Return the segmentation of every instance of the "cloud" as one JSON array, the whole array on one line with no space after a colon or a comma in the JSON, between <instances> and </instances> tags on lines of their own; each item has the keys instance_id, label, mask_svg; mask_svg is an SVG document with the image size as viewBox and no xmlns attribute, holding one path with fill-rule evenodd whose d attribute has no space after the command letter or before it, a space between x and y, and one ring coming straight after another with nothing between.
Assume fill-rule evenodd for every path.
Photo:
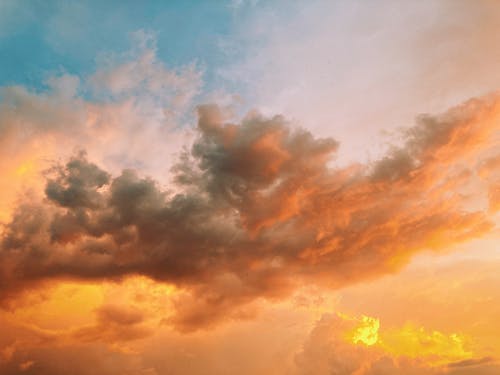
<instances>
[{"instance_id":1,"label":"cloud","mask_svg":"<svg viewBox=\"0 0 500 375\"><path fill-rule=\"evenodd\" d=\"M348 375L352 374L361 375L390 374L437 374L438 372L423 362L406 357L393 357L386 354L372 341L369 346L364 342L353 342L349 332L361 330L368 319L357 319L339 314L325 314L317 323L304 343L302 350L298 352L295 358L298 374L325 374ZM371 326L378 332L378 325Z\"/></svg>"},{"instance_id":2,"label":"cloud","mask_svg":"<svg viewBox=\"0 0 500 375\"><path fill-rule=\"evenodd\" d=\"M154 370L143 365L136 357L121 353L107 350L101 345L83 345L70 345L62 347L56 347L46 346L23 351L17 354L15 358L10 362L5 364L0 364L0 368L3 374L10 375L23 374L52 375L62 375L70 372L77 375L87 375L93 373L108 375L119 373L123 374L144 375L158 375Z\"/></svg>"},{"instance_id":3,"label":"cloud","mask_svg":"<svg viewBox=\"0 0 500 375\"><path fill-rule=\"evenodd\" d=\"M202 72L193 64L185 66L178 70L168 69L157 56L156 38L153 33L142 30L130 34L132 49L123 54L103 56L99 68L87 80L95 95L114 99L134 96L139 97L148 96L164 103L171 103L171 109L182 110L199 93L202 83Z\"/></svg>"},{"instance_id":4,"label":"cloud","mask_svg":"<svg viewBox=\"0 0 500 375\"><path fill-rule=\"evenodd\" d=\"M166 66L158 59L154 35L143 31L131 33L131 48L123 53L103 55L94 71L84 76L71 75L63 71L47 78L42 86L36 89L18 85L0 87L0 187L3 193L0 199L0 219L4 222L8 220L18 193L26 189L41 191L39 173L48 168L54 160L66 159L77 150L85 149L111 172L116 173L125 168L140 168L143 173L154 175L163 183L169 180L169 170L174 159L172 155L179 152L182 146L190 137L190 127L185 125L188 119L194 118L194 101L202 84L202 71L192 63L175 69Z\"/></svg>"},{"instance_id":5,"label":"cloud","mask_svg":"<svg viewBox=\"0 0 500 375\"><path fill-rule=\"evenodd\" d=\"M103 305L96 311L97 315L97 324L82 327L71 333L72 338L80 343L90 342L119 343L135 340L143 339L149 336L153 333L151 329L144 324L145 317L140 311L136 309L113 305Z\"/></svg>"},{"instance_id":6,"label":"cloud","mask_svg":"<svg viewBox=\"0 0 500 375\"><path fill-rule=\"evenodd\" d=\"M448 364L448 367L452 368L457 367L468 367L480 365L494 361L494 359L490 357L483 357L485 358L476 359L472 359L459 361Z\"/></svg>"},{"instance_id":7,"label":"cloud","mask_svg":"<svg viewBox=\"0 0 500 375\"><path fill-rule=\"evenodd\" d=\"M73 208L81 207L90 209L100 207L99 194L96 190L109 183L110 175L100 169L95 165L89 164L84 162L85 155L81 154L76 158L72 159L66 166L66 171L59 167L57 171L53 171L57 174L54 180L49 179L46 186L45 193L48 199L55 202L62 207Z\"/></svg>"},{"instance_id":8,"label":"cloud","mask_svg":"<svg viewBox=\"0 0 500 375\"><path fill-rule=\"evenodd\" d=\"M248 114L240 124L228 123L220 109L213 105L200 106L196 139L190 150L186 150L174 167L175 192L165 190L154 180L129 169L114 177L91 161L82 153L74 155L65 165L56 165L47 176L45 201L27 201L20 204L4 232L0 248L2 297L5 303L15 292L52 279L96 280L141 275L172 284L187 292L177 305L177 315L170 320L181 330L191 330L212 325L226 318L252 316L245 308L258 298L280 299L305 282L336 288L398 270L414 253L428 249L439 250L483 235L494 227L488 212L480 207L468 208L468 185L477 179L477 173L468 171L477 165L476 160L491 149L491 140L498 130L497 96L493 95L469 101L437 116L420 116L415 126L404 131L405 143L373 164L333 167L330 163L339 145L334 139L318 139L307 131L295 128L281 116L268 118L254 112ZM487 193L478 189L474 195Z\"/></svg>"},{"instance_id":9,"label":"cloud","mask_svg":"<svg viewBox=\"0 0 500 375\"><path fill-rule=\"evenodd\" d=\"M500 54L496 38L500 12L494 1L469 1L415 2L409 4L391 0L384 0L376 3L367 3L363 1L312 1L305 5L299 2L283 7L280 2L261 3L253 10L250 6L240 9L240 22L235 33L227 40L226 57L229 62L219 68L220 75L237 84L251 104L269 113L286 113L319 136L333 135L342 143L351 145L338 156L343 163L377 158L384 153L384 147L373 140L410 122L417 112L437 113L457 103L499 88L500 76L495 70ZM415 18L422 21L414 24Z\"/></svg>"},{"instance_id":10,"label":"cloud","mask_svg":"<svg viewBox=\"0 0 500 375\"><path fill-rule=\"evenodd\" d=\"M476 358L470 353L464 351L463 344L458 341L456 335L447 335L438 331L428 331L422 327L415 330L409 330L407 326L388 330L380 326L377 319L365 316L358 318L338 313L336 314L324 314L314 327L305 341L301 350L296 354L295 359L298 374L374 375L407 374L432 374L436 375L469 373L486 374L499 370L491 357ZM373 339L359 341L357 334L367 330L368 327ZM400 338L399 342L391 342L391 338L397 330ZM461 345L460 351L453 351L449 344L453 347ZM404 351L410 347L414 348L409 351ZM458 360L450 362L453 358Z\"/></svg>"}]
</instances>

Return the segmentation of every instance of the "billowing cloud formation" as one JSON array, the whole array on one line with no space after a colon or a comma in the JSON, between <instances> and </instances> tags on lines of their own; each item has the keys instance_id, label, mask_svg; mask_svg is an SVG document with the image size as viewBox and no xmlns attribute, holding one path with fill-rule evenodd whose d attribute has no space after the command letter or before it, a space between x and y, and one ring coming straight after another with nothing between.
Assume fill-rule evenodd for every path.
<instances>
[{"instance_id":1,"label":"billowing cloud formation","mask_svg":"<svg viewBox=\"0 0 500 375\"><path fill-rule=\"evenodd\" d=\"M46 280L70 278L87 280L124 277L139 274L170 283L186 291L176 300L177 314L170 321L180 329L189 330L212 324L224 317L249 315L243 308L257 298L280 298L305 281L338 287L396 270L416 252L428 249L438 250L482 235L494 227L487 209L473 200L487 197L487 189L475 189L471 198L470 186L477 183L477 161L490 156L498 128L497 96L490 96L479 100L471 100L438 116L421 116L414 127L407 129L401 146L395 147L385 157L371 165L359 165L337 168L328 165L339 144L332 139L316 139L307 131L294 128L281 117L266 118L252 112L238 125L225 122L223 113L214 105L199 106L198 135L190 151L183 154L173 170L176 185L174 191L166 191L156 182L132 170L125 170L115 177L89 161L84 153L76 154L67 164L55 166L48 174L44 202L22 202L4 231L0 251L0 291L4 303L16 292Z\"/></svg>"}]
</instances>

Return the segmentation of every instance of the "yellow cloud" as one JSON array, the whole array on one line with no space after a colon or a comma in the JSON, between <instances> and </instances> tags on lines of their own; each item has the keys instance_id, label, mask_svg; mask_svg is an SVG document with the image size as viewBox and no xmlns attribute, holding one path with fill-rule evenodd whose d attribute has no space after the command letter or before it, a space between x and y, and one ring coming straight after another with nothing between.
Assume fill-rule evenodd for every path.
<instances>
[{"instance_id":1,"label":"yellow cloud","mask_svg":"<svg viewBox=\"0 0 500 375\"><path fill-rule=\"evenodd\" d=\"M347 340L355 344L360 343L369 346L373 345L377 343L379 338L379 333L380 323L379 319L363 315L359 318L354 318L344 314L337 314L343 319L345 319L355 323L356 324L355 328L351 329L347 334Z\"/></svg>"},{"instance_id":2,"label":"yellow cloud","mask_svg":"<svg viewBox=\"0 0 500 375\"><path fill-rule=\"evenodd\" d=\"M469 358L474 354L468 348L468 340L466 336L456 333L445 333L435 330L428 330L423 327L416 327L411 324L407 324L400 328L394 328L380 332L380 337L379 344L385 351L394 355L404 356L412 358L416 358L425 359L428 363L436 365L443 364L452 361Z\"/></svg>"},{"instance_id":3,"label":"yellow cloud","mask_svg":"<svg viewBox=\"0 0 500 375\"><path fill-rule=\"evenodd\" d=\"M341 313L336 314L342 321L341 325L344 339L350 344L368 346L375 350L379 350L394 357L406 357L421 360L430 365L442 365L454 361L470 358L477 354L470 350L469 339L464 335L456 333L445 333L435 330L429 330L424 327L418 327L409 323L399 327L384 329L377 318L364 315L354 317Z\"/></svg>"}]
</instances>

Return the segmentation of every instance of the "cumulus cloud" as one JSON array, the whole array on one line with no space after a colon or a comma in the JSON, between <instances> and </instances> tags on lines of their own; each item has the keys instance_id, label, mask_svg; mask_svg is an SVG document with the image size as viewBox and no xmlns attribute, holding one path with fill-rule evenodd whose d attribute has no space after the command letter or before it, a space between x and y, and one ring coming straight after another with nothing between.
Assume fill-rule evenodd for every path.
<instances>
[{"instance_id":1,"label":"cumulus cloud","mask_svg":"<svg viewBox=\"0 0 500 375\"><path fill-rule=\"evenodd\" d=\"M173 284L187 293L177 301L177 314L170 321L183 331L211 325L225 318L251 316L244 308L259 298L282 298L303 283L316 283L336 288L398 270L416 252L430 249L440 250L487 233L494 225L486 209L469 207L468 185L477 179L477 160L491 149L498 122L497 96L493 95L469 101L437 116L420 116L415 125L403 133L404 143L373 164L336 167L331 164L339 145L331 138L319 139L307 131L296 128L280 116L268 118L252 111L238 124L227 122L223 112L215 105L200 106L196 139L191 148L183 153L173 168L175 191L164 190L155 180L129 168L114 176L89 160L84 153L75 154L65 165L57 165L48 171L44 202L35 200L20 204L4 231L0 249L0 277L2 302L7 302L16 292L48 280L69 278L82 280L115 279L138 274Z\"/></svg>"}]
</instances>

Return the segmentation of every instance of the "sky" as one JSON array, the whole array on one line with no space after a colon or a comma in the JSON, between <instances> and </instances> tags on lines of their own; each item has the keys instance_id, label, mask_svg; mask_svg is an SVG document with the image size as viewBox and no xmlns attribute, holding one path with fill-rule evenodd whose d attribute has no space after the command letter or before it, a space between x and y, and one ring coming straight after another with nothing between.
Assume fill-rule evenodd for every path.
<instances>
[{"instance_id":1,"label":"sky","mask_svg":"<svg viewBox=\"0 0 500 375\"><path fill-rule=\"evenodd\" d=\"M500 152L500 5L495 0L266 1L262 0L178 1L0 1L0 316L0 374L153 375L181 374L360 375L487 375L500 373Z\"/></svg>"}]
</instances>

